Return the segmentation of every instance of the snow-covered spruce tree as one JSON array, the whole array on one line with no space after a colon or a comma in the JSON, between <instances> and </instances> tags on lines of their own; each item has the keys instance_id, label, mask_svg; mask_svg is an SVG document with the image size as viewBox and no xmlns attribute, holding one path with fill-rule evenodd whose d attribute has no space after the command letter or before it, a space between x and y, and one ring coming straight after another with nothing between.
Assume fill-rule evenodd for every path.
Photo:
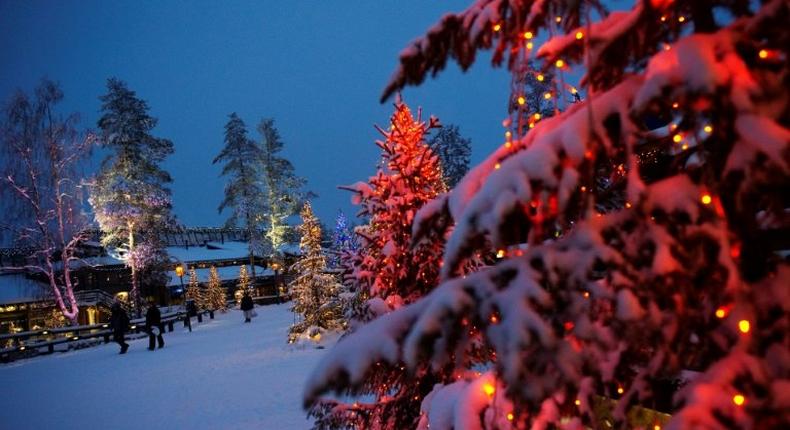
<instances>
[{"instance_id":1,"label":"snow-covered spruce tree","mask_svg":"<svg viewBox=\"0 0 790 430\"><path fill-rule=\"evenodd\" d=\"M288 217L296 214L304 198L300 190L305 183L304 179L296 176L292 163L280 155L284 145L276 128L273 119L262 119L257 128L261 136L259 161L262 175L262 184L263 192L261 196L263 211L262 222L266 231L265 236L270 254L274 255L285 242L285 238L291 228L287 222Z\"/></svg>"},{"instance_id":2,"label":"snow-covered spruce tree","mask_svg":"<svg viewBox=\"0 0 790 430\"><path fill-rule=\"evenodd\" d=\"M553 34L537 52L545 68L559 71L583 63L585 100L538 124L525 137L496 151L450 192L428 205L415 220L417 238L445 230L436 217L449 215L456 222L445 247L441 285L421 300L375 320L340 341L308 379L305 404L315 406L324 392L361 393L384 372L405 368L411 384L419 384L424 366L439 370L443 380L420 402L420 411L398 410L393 414L420 413L419 429L602 428L600 404L614 404L613 428L787 428L790 424L786 392L790 389L789 266L776 252L788 248L787 190L790 185L790 153L788 63L790 4L783 0L756 3L723 1L637 1L631 9L606 14L597 2L479 0L463 13L450 14L402 55L400 68L384 96L443 68L448 58L455 58L464 70L473 63L477 49L494 48L494 65L521 48L525 31ZM604 213L597 211L597 176L623 165L626 201ZM502 252L499 263L461 278L457 269L486 242ZM641 406L671 413L666 422L633 422L626 415ZM468 353L473 339L490 351L485 361L472 360ZM665 380L684 379L679 391L667 390ZM659 117L666 126L648 128Z\"/></svg>"},{"instance_id":3,"label":"snow-covered spruce tree","mask_svg":"<svg viewBox=\"0 0 790 430\"><path fill-rule=\"evenodd\" d=\"M246 126L241 118L234 112L229 115L229 119L225 126L224 146L222 150L213 161L214 165L220 162L224 163L221 175L230 177L225 187L225 196L218 208L219 213L226 209L230 209L231 213L225 223L226 227L240 227L246 230L249 241L249 257L253 278L256 278L254 257L258 244L259 220L262 216L263 211L261 199L263 192L260 169L257 161L262 154L261 148L252 140L248 138Z\"/></svg>"},{"instance_id":4,"label":"snow-covered spruce tree","mask_svg":"<svg viewBox=\"0 0 790 430\"><path fill-rule=\"evenodd\" d=\"M147 103L139 98L120 80L112 78L107 81L108 93L100 98L102 102L102 115L97 124L101 131L100 145L111 152L102 163L91 193L90 201L102 234L102 244L109 249L113 249L131 270L131 301L139 315L141 308L140 286L142 277L158 277L150 271L160 271L167 258L161 231L175 226L175 221L171 211L170 191L166 186L171 180L170 175L158 165L173 152L173 144L169 140L152 136L150 132L156 126L157 120L149 115Z\"/></svg>"},{"instance_id":5,"label":"snow-covered spruce tree","mask_svg":"<svg viewBox=\"0 0 790 430\"><path fill-rule=\"evenodd\" d=\"M208 304L210 309L221 311L223 313L227 311L227 301L226 292L222 284L217 270L215 266L211 266L209 273L208 285L206 291Z\"/></svg>"},{"instance_id":6,"label":"snow-covered spruce tree","mask_svg":"<svg viewBox=\"0 0 790 430\"><path fill-rule=\"evenodd\" d=\"M437 286L442 247L437 240L423 240L415 242L412 237L411 221L422 206L445 190L439 159L431 150L426 141L426 135L439 124L432 116L427 123L423 122L419 112L416 119L406 104L398 100L388 128L379 130L384 139L375 143L383 150L379 171L366 182L360 182L347 188L354 192L354 202L361 207L359 215L369 218L369 225L356 229L361 241L349 285L356 293L359 306L353 316L358 320L367 321L376 317L387 319L386 314L418 299ZM419 417L420 400L431 391L435 382L430 368L424 367L419 370L421 376L418 381L409 380L401 366L377 367L372 376L355 387L352 393L360 396L357 402L350 401L346 403L326 399L313 405L309 413L316 418L316 428L409 428L415 426Z\"/></svg>"},{"instance_id":7,"label":"snow-covered spruce tree","mask_svg":"<svg viewBox=\"0 0 790 430\"><path fill-rule=\"evenodd\" d=\"M564 109L565 105L560 103L561 97L554 97L558 88L556 80L556 73L551 70L540 70L531 57L533 36L531 32L524 32L529 37L528 48L521 51L521 55L517 58L512 70L511 89L508 101L508 109L509 117L505 120L505 124L508 129L505 135L506 139L506 145L514 140L522 137L540 121L547 118ZM571 86L574 95L579 92Z\"/></svg>"},{"instance_id":8,"label":"snow-covered spruce tree","mask_svg":"<svg viewBox=\"0 0 790 430\"><path fill-rule=\"evenodd\" d=\"M435 135L429 140L428 144L432 150L440 159L443 179L448 188L454 187L463 177L469 169L470 158L471 154L471 140L463 137L460 133L458 126L450 124L451 125L443 125Z\"/></svg>"},{"instance_id":9,"label":"snow-covered spruce tree","mask_svg":"<svg viewBox=\"0 0 790 430\"><path fill-rule=\"evenodd\" d=\"M71 273L73 264L78 258L78 246L88 238L89 219L83 212L83 181L78 172L89 156L94 140L92 135L81 136L75 129L76 114L63 118L55 110L64 95L57 84L43 79L36 90L35 100L20 91L6 105L0 139L0 208L4 218L0 223L0 244L31 248L31 254L21 267L4 268L43 277L49 286L48 291L56 304L53 313L66 318L73 324L77 324L78 306L74 293L77 284Z\"/></svg>"},{"instance_id":10,"label":"snow-covered spruce tree","mask_svg":"<svg viewBox=\"0 0 790 430\"><path fill-rule=\"evenodd\" d=\"M341 265L341 257L347 252L357 248L358 244L348 225L348 219L342 211L338 211L335 227L333 233L332 240L331 255L329 261L329 267L334 268L339 268Z\"/></svg>"},{"instance_id":11,"label":"snow-covered spruce tree","mask_svg":"<svg viewBox=\"0 0 790 430\"><path fill-rule=\"evenodd\" d=\"M298 228L301 238L300 245L301 255L299 259L290 269L296 276L288 287L294 300L293 311L299 314L301 319L298 323L292 326L289 332L289 344L305 336L312 338L326 331L339 330L342 326L342 309L338 300L340 286L336 279L333 275L325 273L327 267L326 260L321 244L321 227L318 219L314 214L308 200L301 210L302 223Z\"/></svg>"},{"instance_id":12,"label":"snow-covered spruce tree","mask_svg":"<svg viewBox=\"0 0 790 430\"><path fill-rule=\"evenodd\" d=\"M204 297L203 297L195 268L193 267L189 269L189 279L187 287L185 293L185 299L194 301L198 309L202 310L205 309Z\"/></svg>"}]
</instances>

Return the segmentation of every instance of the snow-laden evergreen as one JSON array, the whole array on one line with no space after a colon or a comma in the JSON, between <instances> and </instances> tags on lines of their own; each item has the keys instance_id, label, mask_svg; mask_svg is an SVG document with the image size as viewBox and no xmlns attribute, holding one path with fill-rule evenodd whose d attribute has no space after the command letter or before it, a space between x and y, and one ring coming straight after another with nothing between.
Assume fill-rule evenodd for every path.
<instances>
[{"instance_id":1,"label":"snow-laden evergreen","mask_svg":"<svg viewBox=\"0 0 790 430\"><path fill-rule=\"evenodd\" d=\"M300 247L301 255L296 263L289 269L295 274L295 278L288 286L293 302L293 311L298 314L299 321L291 327L288 338L290 344L302 338L319 339L326 331L338 331L344 327L342 308L339 298L341 286L334 275L326 273L327 266L326 259L321 244L322 231L319 220L313 213L311 205L307 200L301 211L302 224L297 228L301 236Z\"/></svg>"},{"instance_id":2,"label":"snow-laden evergreen","mask_svg":"<svg viewBox=\"0 0 790 430\"><path fill-rule=\"evenodd\" d=\"M225 223L225 227L240 227L247 230L250 264L255 278L254 255L261 242L259 235L260 219L264 212L263 202L261 198L263 191L258 160L262 154L262 150L253 140L248 138L246 126L241 118L235 112L230 114L228 121L225 126L224 146L220 153L214 158L213 163L224 163L221 175L228 177L224 197L218 208L220 213L227 209L231 211Z\"/></svg>"},{"instance_id":3,"label":"snow-laden evergreen","mask_svg":"<svg viewBox=\"0 0 790 430\"><path fill-rule=\"evenodd\" d=\"M163 266L168 262L164 244L160 232L176 225L171 210L171 192L167 186L171 181L170 175L159 166L173 151L173 143L167 139L154 137L150 133L157 123L156 119L148 114L148 105L118 79L112 78L107 81L108 93L101 97L102 108L98 126L100 130L100 145L111 152L104 160L91 193L90 201L102 234L101 241L104 246L111 249L130 267L132 280L130 295L133 305L140 311L140 287L143 277L151 283L161 283Z\"/></svg>"},{"instance_id":4,"label":"snow-laden evergreen","mask_svg":"<svg viewBox=\"0 0 790 430\"><path fill-rule=\"evenodd\" d=\"M419 413L418 429L601 428L608 424L622 428L787 428L790 424L788 393L790 374L788 290L790 267L779 255L787 243L775 237L788 234L786 190L790 187L790 132L788 128L787 39L790 4L783 0L758 3L638 1L628 10L605 14L598 2L478 0L464 12L448 15L401 54L401 64L384 96L441 70L451 57L467 69L480 49L492 49L496 66L509 55L508 67L515 68L526 33L548 32L548 41L537 50L543 68L563 75L570 67L583 66L586 97L490 155L450 192L427 204L414 220L415 243L428 236L447 235L440 285L424 297L370 322L339 342L308 380L306 404L322 405L325 392L362 393L389 371L405 373L403 384L430 384L431 393L390 411L389 417ZM478 253L495 251L500 261L465 275L461 268ZM622 201L600 185L612 177L620 177ZM345 429L353 420L348 418L316 426ZM628 411L656 408L669 414L631 415ZM382 418L368 428L401 428ZM667 381L684 382L678 391ZM413 289L413 282L395 286Z\"/></svg>"}]
</instances>

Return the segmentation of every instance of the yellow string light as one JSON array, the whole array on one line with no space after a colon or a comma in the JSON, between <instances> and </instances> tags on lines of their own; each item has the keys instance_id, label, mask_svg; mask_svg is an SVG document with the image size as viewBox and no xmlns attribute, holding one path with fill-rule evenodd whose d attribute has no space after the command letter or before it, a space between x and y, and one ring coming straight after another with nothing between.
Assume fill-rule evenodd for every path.
<instances>
[{"instance_id":1,"label":"yellow string light","mask_svg":"<svg viewBox=\"0 0 790 430\"><path fill-rule=\"evenodd\" d=\"M565 64L563 60L561 59L557 59L559 60L556 60L555 64L557 68L563 68Z\"/></svg>"},{"instance_id":2,"label":"yellow string light","mask_svg":"<svg viewBox=\"0 0 790 430\"><path fill-rule=\"evenodd\" d=\"M732 399L733 403L738 406L742 406L745 402L746 399L745 398L741 393L734 395Z\"/></svg>"},{"instance_id":3,"label":"yellow string light","mask_svg":"<svg viewBox=\"0 0 790 430\"><path fill-rule=\"evenodd\" d=\"M530 31L526 31L524 34L524 38L528 40L533 38L534 36L532 32Z\"/></svg>"},{"instance_id":4,"label":"yellow string light","mask_svg":"<svg viewBox=\"0 0 790 430\"><path fill-rule=\"evenodd\" d=\"M575 37L577 40L581 40L584 36L583 32L582 31L578 31L575 33Z\"/></svg>"},{"instance_id":5,"label":"yellow string light","mask_svg":"<svg viewBox=\"0 0 790 430\"><path fill-rule=\"evenodd\" d=\"M741 332L745 334L749 332L750 330L750 322L747 320L740 320L738 323L738 327Z\"/></svg>"},{"instance_id":6,"label":"yellow string light","mask_svg":"<svg viewBox=\"0 0 790 430\"><path fill-rule=\"evenodd\" d=\"M501 29L501 24L498 23L493 26L493 31L495 32L499 32Z\"/></svg>"}]
</instances>

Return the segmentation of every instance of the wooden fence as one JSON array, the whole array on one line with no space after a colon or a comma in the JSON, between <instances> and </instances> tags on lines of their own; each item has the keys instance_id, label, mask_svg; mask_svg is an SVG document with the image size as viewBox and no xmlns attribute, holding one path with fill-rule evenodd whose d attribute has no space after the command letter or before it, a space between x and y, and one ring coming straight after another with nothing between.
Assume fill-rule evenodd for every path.
<instances>
[{"instance_id":1,"label":"wooden fence","mask_svg":"<svg viewBox=\"0 0 790 430\"><path fill-rule=\"evenodd\" d=\"M90 339L102 339L104 343L109 343L112 338L112 330L107 322L91 325L71 326L0 335L0 345L10 345L0 349L0 362L9 362L17 359L44 353L54 353L57 345L79 342ZM187 325L187 312L183 311L164 313L161 318L161 327L166 327L169 332L174 331L174 324L180 321ZM131 319L127 335L139 334L145 332L145 318ZM198 315L198 322L202 322L202 317L207 314L210 319L214 318L214 311L200 311Z\"/></svg>"}]
</instances>

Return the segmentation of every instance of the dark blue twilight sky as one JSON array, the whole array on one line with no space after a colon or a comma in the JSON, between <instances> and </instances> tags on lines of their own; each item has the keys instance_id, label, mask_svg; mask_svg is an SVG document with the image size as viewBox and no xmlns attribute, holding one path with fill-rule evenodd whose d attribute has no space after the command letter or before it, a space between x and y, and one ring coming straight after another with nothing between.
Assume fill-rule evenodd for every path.
<instances>
[{"instance_id":1,"label":"dark blue twilight sky","mask_svg":"<svg viewBox=\"0 0 790 430\"><path fill-rule=\"evenodd\" d=\"M115 76L123 80L150 104L151 114L160 120L154 134L173 140L176 152L164 165L172 173L175 213L185 225L220 225L225 219L215 210L222 197L224 182L212 160L221 148L223 127L230 112L237 111L257 139L256 124L263 117L274 117L286 146L284 152L319 197L314 203L320 217L331 226L338 208L354 214L349 193L335 187L363 180L373 174L379 151L373 142L377 135L372 124L386 124L392 104L378 104L380 93L397 64L398 53L414 38L421 35L446 12L463 10L469 0L305 1L74 1L0 0L0 98L4 104L15 89L31 90L43 75L60 82L66 96L62 107L65 112L78 111L81 115L81 127L94 129L107 77ZM405 101L448 122L460 124L462 133L473 140L473 165L501 143L510 75L502 69L491 70L487 56L481 56L471 71L463 75L454 64L436 79L404 92Z\"/></svg>"}]
</instances>

